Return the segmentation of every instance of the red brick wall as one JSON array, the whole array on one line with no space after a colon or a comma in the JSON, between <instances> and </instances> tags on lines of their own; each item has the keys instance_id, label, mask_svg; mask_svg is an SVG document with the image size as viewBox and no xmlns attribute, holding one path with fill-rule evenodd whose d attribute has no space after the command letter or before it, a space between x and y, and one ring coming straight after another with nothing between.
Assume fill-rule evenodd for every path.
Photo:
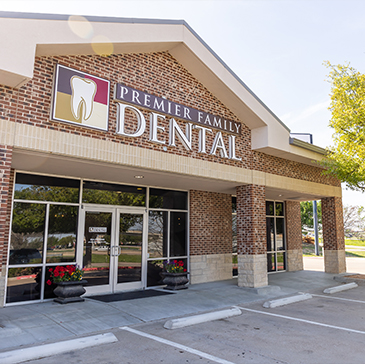
<instances>
[{"instance_id":1,"label":"red brick wall","mask_svg":"<svg viewBox=\"0 0 365 364\"><path fill-rule=\"evenodd\" d=\"M0 272L2 267L2 266L6 265L7 259L7 251L9 235L11 210L12 190L14 173L11 169L12 152L12 148L5 145L0 145L0 177L1 181L0 188Z\"/></svg>"},{"instance_id":2,"label":"red brick wall","mask_svg":"<svg viewBox=\"0 0 365 364\"><path fill-rule=\"evenodd\" d=\"M211 192L191 190L190 193L190 255L197 255L220 254L232 254L232 208L231 195Z\"/></svg>"},{"instance_id":3,"label":"red brick wall","mask_svg":"<svg viewBox=\"0 0 365 364\"><path fill-rule=\"evenodd\" d=\"M35 57L34 78L18 91L0 86L0 117L40 127L106 140L117 143L127 144L162 151L165 145L149 143L149 111L143 111L147 121L147 127L143 136L138 138L123 137L116 134L116 103L111 101L109 115L109 131L105 132L70 124L49 121L54 67L58 63L104 78L111 81L111 91L110 100L113 100L113 91L116 83L121 83L161 97L163 96L172 101L232 120L242 122L242 137L236 138L236 146L237 154L243 161L234 161L216 156L198 153L198 131L193 132L193 151L187 151L177 139L177 147L168 147L167 153L171 153L228 165L257 170L304 180L339 186L339 182L333 178L322 175L322 169L251 151L251 132L244 124L244 120L240 120L198 81L179 63L167 51L158 53L113 55L106 57L92 55L88 56ZM159 123L166 128L164 137L167 141L169 117ZM215 132L214 135L207 132L207 150L210 150ZM126 122L126 129L132 131L136 127ZM227 148L228 146L228 134L222 133ZM19 102L15 109L17 97Z\"/></svg>"},{"instance_id":4,"label":"red brick wall","mask_svg":"<svg viewBox=\"0 0 365 364\"><path fill-rule=\"evenodd\" d=\"M298 250L302 249L302 238L301 219L301 215L300 202L292 201L286 201L285 204L286 233L287 250Z\"/></svg>"},{"instance_id":5,"label":"red brick wall","mask_svg":"<svg viewBox=\"0 0 365 364\"><path fill-rule=\"evenodd\" d=\"M16 116L15 118L16 113L17 101L18 91L9 87L0 85L0 119L10 121L16 121Z\"/></svg>"},{"instance_id":6,"label":"red brick wall","mask_svg":"<svg viewBox=\"0 0 365 364\"><path fill-rule=\"evenodd\" d=\"M265 254L267 250L266 241L266 230L265 187L257 185L247 185L245 186L240 186L236 188L237 208L237 252L242 255L245 254L252 255L261 254Z\"/></svg>"},{"instance_id":7,"label":"red brick wall","mask_svg":"<svg viewBox=\"0 0 365 364\"><path fill-rule=\"evenodd\" d=\"M341 250L345 249L344 237L343 218L343 214L342 199L339 197L331 197L321 199L322 211L323 242L325 250Z\"/></svg>"}]
</instances>

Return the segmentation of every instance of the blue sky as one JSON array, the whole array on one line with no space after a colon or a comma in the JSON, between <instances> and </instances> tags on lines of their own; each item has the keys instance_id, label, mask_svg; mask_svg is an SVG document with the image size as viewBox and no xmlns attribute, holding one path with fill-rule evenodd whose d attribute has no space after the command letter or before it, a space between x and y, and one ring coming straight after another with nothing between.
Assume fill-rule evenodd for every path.
<instances>
[{"instance_id":1,"label":"blue sky","mask_svg":"<svg viewBox=\"0 0 365 364\"><path fill-rule=\"evenodd\" d=\"M313 134L314 144L324 147L331 145L331 130L327 126L330 118L329 103L330 84L325 80L329 70L322 63L327 60L334 64L350 62L352 66L365 74L365 48L363 39L365 34L365 1L361 0L191 0L144 1L140 0L127 1L121 0L67 0L57 1L48 0L40 1L0 0L0 11L13 11L78 15L89 15L163 19L184 19L223 60L274 113L294 132L307 132ZM365 205L365 194L344 191L344 204L357 205Z\"/></svg>"}]
</instances>

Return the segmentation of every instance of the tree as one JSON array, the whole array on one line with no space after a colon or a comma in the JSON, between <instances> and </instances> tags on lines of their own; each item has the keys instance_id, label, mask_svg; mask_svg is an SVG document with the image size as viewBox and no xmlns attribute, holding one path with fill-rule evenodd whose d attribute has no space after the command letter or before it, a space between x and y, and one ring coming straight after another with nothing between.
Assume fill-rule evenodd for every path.
<instances>
[{"instance_id":1,"label":"tree","mask_svg":"<svg viewBox=\"0 0 365 364\"><path fill-rule=\"evenodd\" d=\"M313 229L314 225L313 216L313 201L305 201L300 203L301 209L301 218L302 226L311 229ZM318 218L319 230L321 230L322 222L322 218L321 203L319 202L318 201L317 206Z\"/></svg>"},{"instance_id":2,"label":"tree","mask_svg":"<svg viewBox=\"0 0 365 364\"><path fill-rule=\"evenodd\" d=\"M331 70L328 77L331 84L331 101L330 108L332 115L329 126L334 129L333 139L334 145L329 148L327 159L323 161L323 165L327 168L327 172L335 176L342 181L346 183L351 190L365 191L365 165L364 161L365 157L365 76L348 65L333 65L328 62L325 65Z\"/></svg>"},{"instance_id":3,"label":"tree","mask_svg":"<svg viewBox=\"0 0 365 364\"><path fill-rule=\"evenodd\" d=\"M344 226L345 235L349 236L351 234L357 237L357 238L361 238L365 230L365 208L361 206L344 206L343 210L343 214Z\"/></svg>"}]
</instances>

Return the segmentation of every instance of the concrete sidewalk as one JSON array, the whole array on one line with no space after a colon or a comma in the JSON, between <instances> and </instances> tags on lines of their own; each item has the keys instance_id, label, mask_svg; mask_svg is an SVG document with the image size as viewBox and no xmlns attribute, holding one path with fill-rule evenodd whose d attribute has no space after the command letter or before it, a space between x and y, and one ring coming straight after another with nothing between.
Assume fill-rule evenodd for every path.
<instances>
[{"instance_id":1,"label":"concrete sidewalk","mask_svg":"<svg viewBox=\"0 0 365 364\"><path fill-rule=\"evenodd\" d=\"M47 342L54 342L88 335L122 326L129 326L140 323L153 321L217 310L235 305L240 305L256 301L261 301L300 292L309 292L316 289L335 286L334 275L313 271L301 271L297 272L288 272L269 275L269 289L258 290L247 288L241 288L237 286L237 279L219 282L191 285L188 290L179 291L174 294L109 303L105 303L86 298L85 302L61 305L52 301L41 303L7 307L0 309L0 352Z\"/></svg>"},{"instance_id":2,"label":"concrete sidewalk","mask_svg":"<svg viewBox=\"0 0 365 364\"><path fill-rule=\"evenodd\" d=\"M354 273L365 274L365 258L347 257L346 260L347 272L350 273ZM303 257L304 269L306 270L310 270L323 272L324 270L324 257L322 256L314 256L312 257Z\"/></svg>"}]
</instances>

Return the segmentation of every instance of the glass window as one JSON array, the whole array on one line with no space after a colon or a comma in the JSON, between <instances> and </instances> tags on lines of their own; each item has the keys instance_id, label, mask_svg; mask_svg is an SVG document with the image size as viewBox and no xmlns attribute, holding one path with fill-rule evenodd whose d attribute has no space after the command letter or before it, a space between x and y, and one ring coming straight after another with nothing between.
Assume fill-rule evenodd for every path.
<instances>
[{"instance_id":1,"label":"glass window","mask_svg":"<svg viewBox=\"0 0 365 364\"><path fill-rule=\"evenodd\" d=\"M266 201L266 215L273 216L274 216L274 202L272 201Z\"/></svg>"},{"instance_id":2,"label":"glass window","mask_svg":"<svg viewBox=\"0 0 365 364\"><path fill-rule=\"evenodd\" d=\"M25 203L15 202L14 204L10 248L9 265L22 264L33 264L42 263L43 248L44 240L44 229L46 209L46 205L44 204Z\"/></svg>"},{"instance_id":3,"label":"glass window","mask_svg":"<svg viewBox=\"0 0 365 364\"><path fill-rule=\"evenodd\" d=\"M41 285L42 267L22 267L20 268L11 268L8 270L7 289L7 293L6 302L9 303L19 302L33 300L40 300Z\"/></svg>"},{"instance_id":4,"label":"glass window","mask_svg":"<svg viewBox=\"0 0 365 364\"><path fill-rule=\"evenodd\" d=\"M275 258L276 254L267 254L268 270L268 272L271 272L276 271L276 265Z\"/></svg>"},{"instance_id":5,"label":"glass window","mask_svg":"<svg viewBox=\"0 0 365 364\"><path fill-rule=\"evenodd\" d=\"M147 262L147 287L151 287L156 286L163 285L162 278L160 274L163 270L163 260L153 260Z\"/></svg>"},{"instance_id":6,"label":"glass window","mask_svg":"<svg viewBox=\"0 0 365 364\"><path fill-rule=\"evenodd\" d=\"M177 191L158 189L151 188L150 191L149 204L149 208L157 208L172 209L176 209L187 210L187 192Z\"/></svg>"},{"instance_id":7,"label":"glass window","mask_svg":"<svg viewBox=\"0 0 365 364\"><path fill-rule=\"evenodd\" d=\"M170 212L170 250L171 248L170 255L171 257L184 256L187 254L187 248L186 250L187 242L186 226L187 224L187 213L181 212Z\"/></svg>"},{"instance_id":8,"label":"glass window","mask_svg":"<svg viewBox=\"0 0 365 364\"><path fill-rule=\"evenodd\" d=\"M132 186L113 184L107 183L86 181L83 185L83 195L82 199L83 203L105 204L109 205L124 206L145 206L146 196L146 187L140 187Z\"/></svg>"},{"instance_id":9,"label":"glass window","mask_svg":"<svg viewBox=\"0 0 365 364\"><path fill-rule=\"evenodd\" d=\"M276 202L275 205L276 212L276 216L284 216L284 204L281 202Z\"/></svg>"},{"instance_id":10,"label":"glass window","mask_svg":"<svg viewBox=\"0 0 365 364\"><path fill-rule=\"evenodd\" d=\"M149 211L148 244L148 258L161 258L167 256L167 252L168 222L168 211Z\"/></svg>"},{"instance_id":11,"label":"glass window","mask_svg":"<svg viewBox=\"0 0 365 364\"><path fill-rule=\"evenodd\" d=\"M275 244L274 225L274 218L268 217L266 218L266 222L267 246L267 251L275 251Z\"/></svg>"},{"instance_id":12,"label":"glass window","mask_svg":"<svg viewBox=\"0 0 365 364\"><path fill-rule=\"evenodd\" d=\"M285 250L284 241L284 219L282 218L277 218L276 221L276 240L277 250Z\"/></svg>"},{"instance_id":13,"label":"glass window","mask_svg":"<svg viewBox=\"0 0 365 364\"><path fill-rule=\"evenodd\" d=\"M238 215L234 214L232 216L232 251L233 253L237 253L237 216Z\"/></svg>"},{"instance_id":14,"label":"glass window","mask_svg":"<svg viewBox=\"0 0 365 364\"><path fill-rule=\"evenodd\" d=\"M237 211L237 199L236 197L232 197L232 213L236 213Z\"/></svg>"},{"instance_id":15,"label":"glass window","mask_svg":"<svg viewBox=\"0 0 365 364\"><path fill-rule=\"evenodd\" d=\"M77 231L78 211L78 207L74 206L58 205L50 205L48 234L47 245L47 252L46 261L47 263L70 262L76 262L76 241Z\"/></svg>"},{"instance_id":16,"label":"glass window","mask_svg":"<svg viewBox=\"0 0 365 364\"><path fill-rule=\"evenodd\" d=\"M286 270L286 264L285 253L278 253L277 256L277 270L279 271Z\"/></svg>"},{"instance_id":17,"label":"glass window","mask_svg":"<svg viewBox=\"0 0 365 364\"><path fill-rule=\"evenodd\" d=\"M16 175L16 181L14 195L15 199L48 201L58 202L79 203L79 191L80 181L71 179L42 176L18 173Z\"/></svg>"}]
</instances>

